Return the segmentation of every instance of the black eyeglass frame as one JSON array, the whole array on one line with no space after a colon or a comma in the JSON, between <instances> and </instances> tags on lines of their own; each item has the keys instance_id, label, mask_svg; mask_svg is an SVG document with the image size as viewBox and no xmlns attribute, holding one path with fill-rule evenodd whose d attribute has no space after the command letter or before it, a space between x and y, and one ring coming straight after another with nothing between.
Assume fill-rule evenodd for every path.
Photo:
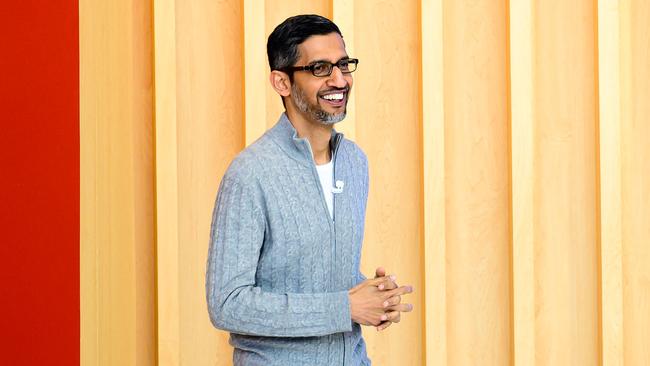
<instances>
[{"instance_id":1,"label":"black eyeglass frame","mask_svg":"<svg viewBox=\"0 0 650 366\"><path fill-rule=\"evenodd\" d=\"M335 66L339 68L343 74L349 74L355 71L358 66L359 60L355 58L344 58L334 63L327 61L317 61L309 65L305 66L293 66L280 69L280 71L290 72L297 71L311 71L312 75L316 77L326 77L330 76ZM323 64L330 64L329 71L327 74L320 75L316 75L314 70L316 66ZM354 70L350 71L342 71L340 64L344 61L355 65Z\"/></svg>"}]
</instances>

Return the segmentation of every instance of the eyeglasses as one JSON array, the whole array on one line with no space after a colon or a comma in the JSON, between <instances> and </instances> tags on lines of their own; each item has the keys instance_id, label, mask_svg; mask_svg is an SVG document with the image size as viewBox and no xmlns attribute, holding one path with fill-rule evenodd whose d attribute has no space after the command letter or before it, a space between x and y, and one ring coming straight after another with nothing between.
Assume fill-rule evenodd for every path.
<instances>
[{"instance_id":1,"label":"eyeglasses","mask_svg":"<svg viewBox=\"0 0 650 366\"><path fill-rule=\"evenodd\" d=\"M307 66L295 66L284 68L283 71L311 71L314 76L319 77L323 77L330 76L333 70L334 66L338 67L340 71L344 74L348 74L353 72L356 70L359 60L352 58L344 58L335 63L333 63L326 61L318 61L311 64Z\"/></svg>"}]
</instances>

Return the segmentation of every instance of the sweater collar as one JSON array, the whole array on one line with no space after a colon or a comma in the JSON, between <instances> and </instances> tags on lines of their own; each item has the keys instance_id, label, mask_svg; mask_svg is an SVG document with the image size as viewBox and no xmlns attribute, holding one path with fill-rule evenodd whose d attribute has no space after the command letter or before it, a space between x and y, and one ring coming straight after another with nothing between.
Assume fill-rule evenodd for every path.
<instances>
[{"instance_id":1,"label":"sweater collar","mask_svg":"<svg viewBox=\"0 0 650 366\"><path fill-rule=\"evenodd\" d=\"M277 123L269 131L271 138L290 156L305 165L314 165L313 155L311 147L307 139L298 137L297 132L288 118L286 113L282 113ZM333 153L338 148L337 144L342 140L343 134L338 132L333 128L330 143Z\"/></svg>"}]
</instances>

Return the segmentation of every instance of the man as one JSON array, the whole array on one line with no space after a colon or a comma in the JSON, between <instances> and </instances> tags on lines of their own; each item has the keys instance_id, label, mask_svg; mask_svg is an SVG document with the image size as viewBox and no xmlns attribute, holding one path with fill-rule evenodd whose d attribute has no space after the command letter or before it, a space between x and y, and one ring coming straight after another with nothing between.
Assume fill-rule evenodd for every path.
<instances>
[{"instance_id":1,"label":"man","mask_svg":"<svg viewBox=\"0 0 650 366\"><path fill-rule=\"evenodd\" d=\"M400 312L411 311L412 305L401 303L401 296L412 291L410 286L397 287L392 276L387 276L382 267L378 268L374 279L366 280L359 270L368 188L367 158L359 147L334 130L333 125L345 117L347 100L353 83L352 74L359 61L348 57L339 28L326 18L314 15L302 15L287 19L275 29L268 39L267 50L271 68L270 83L282 98L285 109L277 124L235 158L222 179L213 215L206 281L207 300L211 321L215 327L231 332L230 344L234 346L234 362L235 366L272 365L370 365L359 325L371 325L380 330L400 320Z\"/></svg>"}]
</instances>

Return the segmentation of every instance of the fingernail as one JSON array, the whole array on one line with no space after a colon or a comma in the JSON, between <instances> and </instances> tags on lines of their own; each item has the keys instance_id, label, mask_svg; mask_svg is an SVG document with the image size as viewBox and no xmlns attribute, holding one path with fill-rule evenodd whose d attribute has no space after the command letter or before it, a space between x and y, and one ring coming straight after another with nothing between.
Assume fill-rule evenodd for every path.
<instances>
[{"instance_id":1,"label":"fingernail","mask_svg":"<svg viewBox=\"0 0 650 366\"><path fill-rule=\"evenodd\" d=\"M383 290L384 288L384 284L381 284L378 286L379 290Z\"/></svg>"},{"instance_id":2,"label":"fingernail","mask_svg":"<svg viewBox=\"0 0 650 366\"><path fill-rule=\"evenodd\" d=\"M394 275L390 275L390 278L393 282L396 281L396 276Z\"/></svg>"},{"instance_id":3,"label":"fingernail","mask_svg":"<svg viewBox=\"0 0 650 366\"><path fill-rule=\"evenodd\" d=\"M409 304L408 308L410 309L408 310L413 310L413 305L411 304Z\"/></svg>"},{"instance_id":4,"label":"fingernail","mask_svg":"<svg viewBox=\"0 0 650 366\"><path fill-rule=\"evenodd\" d=\"M383 307L388 307L389 304L388 301L386 301L383 303Z\"/></svg>"},{"instance_id":5,"label":"fingernail","mask_svg":"<svg viewBox=\"0 0 650 366\"><path fill-rule=\"evenodd\" d=\"M387 317L385 314L381 316L381 320L384 321L388 320L387 319Z\"/></svg>"},{"instance_id":6,"label":"fingernail","mask_svg":"<svg viewBox=\"0 0 650 366\"><path fill-rule=\"evenodd\" d=\"M411 286L409 286L408 291L409 293L413 292L413 287Z\"/></svg>"}]
</instances>

